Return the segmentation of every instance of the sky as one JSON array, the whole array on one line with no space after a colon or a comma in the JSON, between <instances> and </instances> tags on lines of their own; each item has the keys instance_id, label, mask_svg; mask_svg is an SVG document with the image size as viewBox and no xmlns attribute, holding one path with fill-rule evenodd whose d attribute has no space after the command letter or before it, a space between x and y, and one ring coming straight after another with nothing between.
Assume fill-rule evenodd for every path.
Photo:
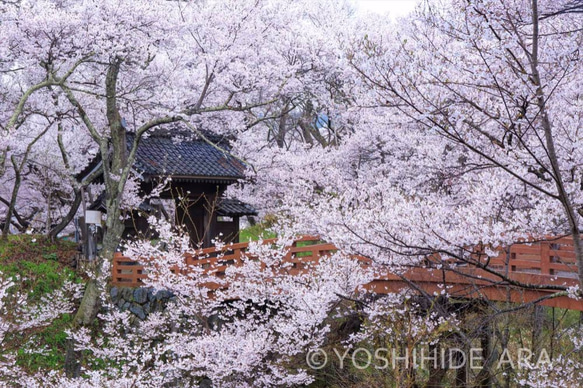
<instances>
[{"instance_id":1,"label":"sky","mask_svg":"<svg viewBox=\"0 0 583 388\"><path fill-rule=\"evenodd\" d=\"M396 17L403 16L407 14L412 11L419 0L357 0L356 3L360 8L364 10L369 11L380 13L386 13L388 12L391 17Z\"/></svg>"}]
</instances>

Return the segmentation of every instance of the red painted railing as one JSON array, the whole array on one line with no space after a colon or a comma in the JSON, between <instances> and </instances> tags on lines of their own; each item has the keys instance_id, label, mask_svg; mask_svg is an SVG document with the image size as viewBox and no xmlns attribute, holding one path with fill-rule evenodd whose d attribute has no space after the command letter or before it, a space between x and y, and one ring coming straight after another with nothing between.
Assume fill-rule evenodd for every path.
<instances>
[{"instance_id":1,"label":"red painted railing","mask_svg":"<svg viewBox=\"0 0 583 388\"><path fill-rule=\"evenodd\" d=\"M220 276L228 266L241 265L244 260L254 259L246 254L249 244L245 243L226 244L222 249L218 250L214 247L199 250L196 256L189 254L184 255L186 265L202 267L207 273L211 272ZM322 256L329 255L338 249L332 244L320 242L319 237L305 236L296 240L288 250L283 262L288 263L289 272L293 273L302 270L309 264L316 264ZM112 285L135 287L142 285L144 280L148 276L143 265L116 252L113 260L112 277ZM275 244L275 239L264 240L264 244ZM173 271L180 271L177 267Z\"/></svg>"},{"instance_id":2,"label":"red painted railing","mask_svg":"<svg viewBox=\"0 0 583 388\"><path fill-rule=\"evenodd\" d=\"M451 260L443 261L435 257L429 259L426 266L414 267L401 274L389 273L377 276L366 288L377 293L395 292L407 288L411 288L411 283L428 293L441 292L445 289L450 295L472 298L486 298L492 300L519 302L529 302L551 294L553 290L540 290L535 287L546 285L573 286L578 284L575 256L572 239L568 237L547 241L512 245L509 250L498 249L498 256L489 258L478 250L472 257L476 263L463 263ZM202 267L206 272L221 275L228 266L239 265L245 260L254 259L246 254L248 243L228 244L223 249L207 248L199 251L197 256L185 255L185 265ZM295 240L284 259L288 273L295 274L305 270L308 265L316 264L322 256L329 255L338 249L332 244L322 242L317 237L308 236ZM112 273L112 285L136 287L141 285L147 276L144 266L118 253L114 257ZM583 311L583 302L565 297L558 297L542 302L547 305L575 309ZM533 287L512 287L496 274L501 274L507 278ZM369 259L356 256L364 264L370 263ZM275 243L273 239L264 241L265 244ZM481 269L476 264L484 265L487 269Z\"/></svg>"}]
</instances>

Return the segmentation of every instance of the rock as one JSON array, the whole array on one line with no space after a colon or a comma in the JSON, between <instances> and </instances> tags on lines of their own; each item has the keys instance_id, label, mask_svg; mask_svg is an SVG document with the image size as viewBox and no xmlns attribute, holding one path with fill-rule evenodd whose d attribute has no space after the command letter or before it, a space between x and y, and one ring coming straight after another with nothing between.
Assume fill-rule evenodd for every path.
<instances>
[{"instance_id":1,"label":"rock","mask_svg":"<svg viewBox=\"0 0 583 388\"><path fill-rule=\"evenodd\" d=\"M114 286L114 287L111 288L110 293L111 298L115 300L117 297L119 292L118 288Z\"/></svg>"},{"instance_id":2,"label":"rock","mask_svg":"<svg viewBox=\"0 0 583 388\"><path fill-rule=\"evenodd\" d=\"M211 388L213 387L212 382L211 380L207 378L203 378L200 382L199 384L199 388Z\"/></svg>"},{"instance_id":3,"label":"rock","mask_svg":"<svg viewBox=\"0 0 583 388\"><path fill-rule=\"evenodd\" d=\"M136 288L133 293L133 300L137 303L141 304L145 303L148 299L148 289L144 288Z\"/></svg>"},{"instance_id":4,"label":"rock","mask_svg":"<svg viewBox=\"0 0 583 388\"><path fill-rule=\"evenodd\" d=\"M144 320L151 312L163 312L167 307L169 303L176 302L177 298L171 291L165 290L156 290L152 288L111 287L110 294L113 302L121 311L130 310L133 314L132 323L135 317Z\"/></svg>"},{"instance_id":5,"label":"rock","mask_svg":"<svg viewBox=\"0 0 583 388\"><path fill-rule=\"evenodd\" d=\"M159 299L157 300L152 302L151 305L151 311L156 312L160 312L164 311L166 304L167 303L163 300Z\"/></svg>"},{"instance_id":6,"label":"rock","mask_svg":"<svg viewBox=\"0 0 583 388\"><path fill-rule=\"evenodd\" d=\"M156 294L156 298L160 300L168 299L172 297L173 295L170 291L166 290L158 290Z\"/></svg>"},{"instance_id":7,"label":"rock","mask_svg":"<svg viewBox=\"0 0 583 388\"><path fill-rule=\"evenodd\" d=\"M129 310L140 319L143 320L146 318L146 315L143 308L140 305L136 304L132 304Z\"/></svg>"},{"instance_id":8,"label":"rock","mask_svg":"<svg viewBox=\"0 0 583 388\"><path fill-rule=\"evenodd\" d=\"M133 299L133 289L128 287L125 287L121 289L120 293L122 298L126 300L127 301L129 301Z\"/></svg>"},{"instance_id":9,"label":"rock","mask_svg":"<svg viewBox=\"0 0 583 388\"><path fill-rule=\"evenodd\" d=\"M165 290L152 290L151 300L154 301L165 300L171 297L172 295L169 291Z\"/></svg>"}]
</instances>

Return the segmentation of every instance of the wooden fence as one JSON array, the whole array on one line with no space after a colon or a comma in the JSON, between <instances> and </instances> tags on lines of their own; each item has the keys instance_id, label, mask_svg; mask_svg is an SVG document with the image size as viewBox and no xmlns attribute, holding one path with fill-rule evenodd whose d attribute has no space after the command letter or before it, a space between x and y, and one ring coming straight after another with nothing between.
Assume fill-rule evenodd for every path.
<instances>
[{"instance_id":1,"label":"wooden fence","mask_svg":"<svg viewBox=\"0 0 583 388\"><path fill-rule=\"evenodd\" d=\"M365 288L378 293L395 292L415 285L426 292L432 293L439 292L445 287L450 295L471 298L487 298L493 300L504 300L523 303L533 301L552 293L552 290L545 290L508 288L509 284L495 274L501 274L509 279L536 287L547 285L574 286L578 284L577 268L572 238L563 237L547 241L515 244L506 250L500 248L498 256L488 258L484 251L477 250L472 257L475 262L485 266L486 270L478 268L470 263L449 260L445 261L438 260L434 257L427 266L411 268L402 273L386 273L378 276ZM189 266L203 268L206 273L221 276L227 267L241 265L244 260L254 260L247 252L249 243L229 244L219 250L213 247L200 250L195 257L186 253L184 269L174 268L174 271L188 271ZM292 275L305 271L308 266L317 264L320 258L338 250L336 246L320 241L317 237L305 236L295 241L290 247L283 261L288 264L286 271ZM147 276L144 266L118 253L114 257L112 273L112 284L118 286L139 287ZM565 297L559 297L542 303L547 305L575 309L583 311L583 302ZM354 257L365 265L371 263L368 258ZM273 244L275 239L265 240L263 244Z\"/></svg>"},{"instance_id":2,"label":"wooden fence","mask_svg":"<svg viewBox=\"0 0 583 388\"><path fill-rule=\"evenodd\" d=\"M218 250L214 247L202 249L196 252L195 256L188 254L184 255L185 268L193 266L204 268L205 272L221 276L228 266L237 266L242 264L244 260L253 260L252 256L247 253L249 243L226 244L222 249ZM322 242L318 237L304 236L294 241L288 249L283 261L288 264L288 271L292 274L298 273L303 270L309 265L317 264L321 257L329 255L338 249L332 244ZM143 265L117 252L114 256L112 272L112 285L123 286L135 287L140 286L148 275ZM276 239L264 240L263 244L274 244ZM189 271L183 269L173 268L173 272L182 272Z\"/></svg>"}]
</instances>

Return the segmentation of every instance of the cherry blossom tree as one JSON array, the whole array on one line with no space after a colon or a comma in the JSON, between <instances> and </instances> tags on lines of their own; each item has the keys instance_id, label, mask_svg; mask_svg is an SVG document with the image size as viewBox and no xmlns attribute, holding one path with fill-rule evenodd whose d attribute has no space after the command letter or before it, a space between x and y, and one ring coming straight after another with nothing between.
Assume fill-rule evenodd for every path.
<instances>
[{"instance_id":1,"label":"cherry blossom tree","mask_svg":"<svg viewBox=\"0 0 583 388\"><path fill-rule=\"evenodd\" d=\"M266 211L278 213L283 226L320 235L347 251L366 255L381 268L398 274L413 266L425 265L424 259L437 251L442 257L483 268L472 256L475 246L505 247L523 240L544 240L552 236L572 236L576 245L580 245L581 176L579 151L581 112L581 62L578 55L582 34L572 26L581 24L579 13L559 13L551 17L545 16L569 2L496 1L462 2L426 2L413 19L393 25L373 20L364 27L357 22L345 26L354 30L354 44L346 48L345 57L353 71L348 84L355 102L337 114L351 126L337 146L325 148L296 146L286 150L256 146L263 151L252 156L256 170L250 172L254 186L247 186L236 194ZM524 288L541 288L555 291L554 296L568 295L577 298L578 290L549 284L539 286L516 282L499 273L499 283ZM582 267L580 247L576 247L579 272ZM490 257L499 253L486 250Z\"/></svg>"},{"instance_id":2,"label":"cherry blossom tree","mask_svg":"<svg viewBox=\"0 0 583 388\"><path fill-rule=\"evenodd\" d=\"M352 123L353 133L334 149L308 149L297 147L289 152L271 150L257 156L257 166L267 172L254 175L257 185L247 199L286 215L298 229L320 234L343 247L364 254L380 263L392 265L413 265L432 251L470 263L471 248L480 243L491 246L507 246L523 238L543 239L547 236L572 235L575 241L579 271L583 269L580 242L580 173L579 168L580 84L578 80L582 67L577 55L581 37L580 31L568 32L571 24L579 22L580 14L567 14L541 20L541 15L557 4L517 1L428 4L412 22L403 22L398 29L372 22L364 30L354 25L359 41L347 51L346 57L361 87L353 107L340 115Z\"/></svg>"},{"instance_id":3,"label":"cherry blossom tree","mask_svg":"<svg viewBox=\"0 0 583 388\"><path fill-rule=\"evenodd\" d=\"M238 387L245 386L296 386L311 382L313 377L304 360L307 351L323 344L331 330L331 323L350 309L342 308L343 298L356 298L358 286L371 280L369 272L352 259L339 253L321 260L319 265L299 275L291 272L284 259L291 240L283 238L274 245L257 243L251 246L242 265L228 269L224 276L208 271L197 265L185 267L183 254L190 253L196 258L200 253L189 247L189 236L174 233L171 225L152 218L161 234L159 242L153 245L150 241L136 241L129 244L126 253L137 260L143 260L144 255L154 258L146 263L150 276L145 285L173 295L166 309L152 313L140 320L129 310L121 310L113 304L107 292L100 296L106 302L98 317L101 323L98 333L87 327L73 328L69 334L75 340L76 350L85 352L84 367L80 376L69 378L55 371L40 371L35 374L28 374L14 364L11 353L3 353L6 361L0 368L0 381L13 381L16 377L27 386L160 386L179 382L195 387L204 380L211 380L213 385ZM32 328L49 322L60 314L71 311L72 304L63 291L45 297L38 308L31 308L18 296L5 292L14 284L8 281L0 284L0 307L20 305L19 310L26 313L18 326L9 319L0 320L1 333ZM79 287L67 285L65 290L72 289L78 298ZM209 288L209 284L228 285L228 287ZM2 317L19 317L12 312ZM175 272L176 265L187 272ZM107 275L97 280L106 283Z\"/></svg>"},{"instance_id":4,"label":"cherry blossom tree","mask_svg":"<svg viewBox=\"0 0 583 388\"><path fill-rule=\"evenodd\" d=\"M317 50L325 44L321 34L315 44L298 32L312 23L309 19L332 4L327 1L313 8L301 3L278 1L181 2L115 1L79 3L79 2L48 1L7 3L2 24L8 38L2 49L7 55L10 66L16 67L31 89L26 97L46 87L48 93L35 95L40 103L50 95L54 106L45 115L55 122L88 133L99 149L100 165L105 187L107 216L102 252L95 266L95 278L99 277L103 261L110 261L119 245L123 229L122 199L141 137L157 127L174 124L199 132L203 130L226 133L245 127L249 120L263 120L260 110L269 113L268 105L282 100L285 106L299 94L306 94L306 87L324 75L325 63L331 59ZM89 324L97 315L100 292L94 279L88 282L75 322L82 325ZM127 146L126 131L134 132L133 143ZM12 128L16 119L10 118L7 128ZM21 111L28 100L22 100L18 105ZM75 204L80 196L75 192Z\"/></svg>"},{"instance_id":5,"label":"cherry blossom tree","mask_svg":"<svg viewBox=\"0 0 583 388\"><path fill-rule=\"evenodd\" d=\"M45 126L34 125L30 119L27 124L22 126L12 134L7 154L9 161L1 178L2 186L0 197L0 207L6 209L4 218L11 221L4 224L4 236L9 231L11 225L21 233L32 230L48 234L54 238L66 228L67 233L72 230L71 220L77 212L82 199L80 186L88 184L75 180L75 172L86 163L91 155L92 146L89 137L49 121Z\"/></svg>"},{"instance_id":6,"label":"cherry blossom tree","mask_svg":"<svg viewBox=\"0 0 583 388\"><path fill-rule=\"evenodd\" d=\"M580 174L577 154L578 130L580 118L578 76L582 66L576 55L582 34L563 35L581 16L563 15L551 21L539 20L544 11L556 6L555 2L509 2L457 4L437 10L430 9L421 14L421 20L410 32L400 38L400 63L372 54L373 58L381 58L382 64L373 60L377 73L354 64L365 79L398 107L400 112L415 121L421 131L427 132L441 142L443 168L436 171L440 189L448 191L462 202L466 220L469 215L492 232L473 235L477 241L497 243L516 240L512 232L543 239L546 234L573 236L580 278L583 283L583 254L580 244ZM482 197L469 210L463 202L477 195ZM437 230L445 243L454 241ZM414 66L423 69L421 73L411 71ZM505 230L496 231L491 229L494 225Z\"/></svg>"},{"instance_id":7,"label":"cherry blossom tree","mask_svg":"<svg viewBox=\"0 0 583 388\"><path fill-rule=\"evenodd\" d=\"M0 142L0 178L2 182L1 205L4 215L3 235L6 236L13 222L22 231L31 226L39 228L39 219L45 219L38 213L46 213L33 198L40 193L35 186L27 183L34 174L30 166L43 167L34 161L37 155L44 155L47 163L46 157L50 157L51 152L37 152L44 145L47 134L57 127L58 110L53 103L47 103L55 98L54 89L58 84L46 67L44 59L26 48L25 38L28 33L14 29L14 24L20 16L16 3L3 2L0 7L3 16L0 26L2 36L0 69L2 88L0 95L0 128L2 135ZM62 64L53 74L59 74L62 81L67 80L82 62L78 58ZM58 158L45 164L44 168L51 168L61 176ZM21 188L29 197L28 201L20 200L19 195ZM52 146L53 151L59 149ZM58 114L65 115L66 111Z\"/></svg>"},{"instance_id":8,"label":"cherry blossom tree","mask_svg":"<svg viewBox=\"0 0 583 388\"><path fill-rule=\"evenodd\" d=\"M314 377L296 361L308 350L323 345L341 301L362 303L355 291L370 280L370 273L341 253L321 261L312 271L292 276L286 274L285 249L294 233L314 233L346 251L370 257L376 271L400 272L436 252L473 265L471 246L506 246L522 239L568 234L574 238L582 283L583 253L580 244L581 172L580 160L581 84L581 31L570 28L582 15L568 11L572 3L532 0L427 2L414 19L391 24L382 18L358 19L344 2L265 0L173 2L136 0L76 1L39 0L1 3L0 82L0 123L5 134L0 141L0 175L8 228L12 219L23 228L35 210L53 231L65 226L81 200L80 188L89 182L75 182L74 173L87 164L91 147L99 158L107 211L103 249L94 266L72 329L66 378L55 372L22 378L27 385L86 386L162 385L182 380L194 386L206 378L221 386L289 386L309 383ZM170 270L184 265L184 253L195 255L186 239L161 220L150 220L161 237L159 244L136 240L123 247L136 261L151 257L149 287L170 290L176 297L171 309L152 314L136 325L130 324L131 313L112 306L105 290L114 252L120 248L126 209L142 201L133 195L132 168L139 140L158 127L238 135L234 151L249 163L252 181L237 192L241 198L279 215L278 229L285 237L275 246L252 245L250 259L218 276L195 266L180 275ZM412 330L429 339L450 316L423 316L405 307L379 304L366 309L372 330L381 331L386 316L408 313ZM51 199L59 190L70 194L56 218ZM37 210L26 203L39 194L47 198L46 209ZM576 298L579 291L559 286L541 286ZM104 325L101 334L88 330L95 318ZM364 341L375 335L365 331L358 338ZM128 145L126 132L136 134ZM210 293L208 283L220 286ZM12 376L25 373L10 368ZM87 353L84 363L76 356Z\"/></svg>"}]
</instances>

